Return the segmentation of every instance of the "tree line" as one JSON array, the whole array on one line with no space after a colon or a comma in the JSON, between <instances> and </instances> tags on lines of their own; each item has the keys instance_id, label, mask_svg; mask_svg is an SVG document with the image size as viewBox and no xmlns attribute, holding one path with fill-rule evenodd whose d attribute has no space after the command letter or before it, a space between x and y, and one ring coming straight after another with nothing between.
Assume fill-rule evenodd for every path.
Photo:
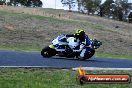
<instances>
[{"instance_id":1,"label":"tree line","mask_svg":"<svg viewBox=\"0 0 132 88\"><path fill-rule=\"evenodd\" d=\"M72 8L76 7L74 6L77 5L78 9L78 10L80 13L84 13L89 15L90 14L95 14L95 13L100 16L102 17L106 17L120 20L121 22L123 19L123 14L127 13L127 12L130 7L128 1L129 0L107 0L103 3L102 4L102 0L61 0L61 1L64 6L68 6L69 7L69 11L72 11Z\"/></svg>"},{"instance_id":2,"label":"tree line","mask_svg":"<svg viewBox=\"0 0 132 88\"><path fill-rule=\"evenodd\" d=\"M8 5L15 6L19 6L20 4L20 6L33 7L42 7L43 4L41 0L8 0L10 1L6 4ZM6 3L6 0L0 0L0 4Z\"/></svg>"},{"instance_id":3,"label":"tree line","mask_svg":"<svg viewBox=\"0 0 132 88\"><path fill-rule=\"evenodd\" d=\"M119 20L121 21L125 18L123 18L125 13L126 15L127 13L129 8L131 8L132 9L132 7L130 7L129 2L128 4L128 0L107 0L103 3L102 4L102 0L60 0L65 7L66 5L69 9L69 11L73 11L72 10L75 6L78 7L78 12L88 14L88 15L91 14L93 15L96 14L102 17L106 17ZM19 6L34 7L42 7L43 4L41 0L8 0L10 1L6 4L9 5L13 6L17 6L21 5ZM6 0L0 0L0 4L5 3ZM132 21L132 13L127 17L131 18Z\"/></svg>"}]
</instances>

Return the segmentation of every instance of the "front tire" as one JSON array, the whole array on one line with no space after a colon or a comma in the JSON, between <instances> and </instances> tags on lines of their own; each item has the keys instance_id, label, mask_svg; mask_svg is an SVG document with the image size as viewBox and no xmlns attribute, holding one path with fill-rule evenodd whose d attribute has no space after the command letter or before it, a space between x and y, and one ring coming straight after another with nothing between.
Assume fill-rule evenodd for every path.
<instances>
[{"instance_id":1,"label":"front tire","mask_svg":"<svg viewBox=\"0 0 132 88\"><path fill-rule=\"evenodd\" d=\"M48 58L56 55L56 50L51 48L47 46L48 47L43 48L41 52L41 55L44 57L48 57Z\"/></svg>"},{"instance_id":2,"label":"front tire","mask_svg":"<svg viewBox=\"0 0 132 88\"><path fill-rule=\"evenodd\" d=\"M79 57L79 60L83 60L82 61L90 58L95 54L95 50L94 49L90 49L89 52L85 52L84 57Z\"/></svg>"}]
</instances>

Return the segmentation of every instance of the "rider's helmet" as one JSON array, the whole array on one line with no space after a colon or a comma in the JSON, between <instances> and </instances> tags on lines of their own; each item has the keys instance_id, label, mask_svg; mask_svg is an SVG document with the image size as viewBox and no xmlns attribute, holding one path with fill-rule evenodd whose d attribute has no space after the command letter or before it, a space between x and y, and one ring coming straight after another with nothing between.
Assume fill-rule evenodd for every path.
<instances>
[{"instance_id":1,"label":"rider's helmet","mask_svg":"<svg viewBox=\"0 0 132 88\"><path fill-rule=\"evenodd\" d=\"M85 31L82 29L78 29L80 30L77 30L75 34L76 38L82 41L86 40L85 39Z\"/></svg>"}]
</instances>

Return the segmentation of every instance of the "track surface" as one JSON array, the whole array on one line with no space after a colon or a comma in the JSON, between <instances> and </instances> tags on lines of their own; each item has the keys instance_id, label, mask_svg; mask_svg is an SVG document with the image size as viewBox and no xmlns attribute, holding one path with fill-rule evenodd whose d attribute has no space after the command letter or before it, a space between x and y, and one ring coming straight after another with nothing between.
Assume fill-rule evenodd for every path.
<instances>
[{"instance_id":1,"label":"track surface","mask_svg":"<svg viewBox=\"0 0 132 88\"><path fill-rule=\"evenodd\" d=\"M132 68L132 60L124 59L120 59L104 58L92 58L88 60L84 61L81 61L73 59L69 59L60 57L44 58L41 56L39 52L27 52L15 51L11 51L1 50L0 53L0 66L46 66L60 68L71 68L80 66L87 67L96 67L113 68Z\"/></svg>"}]
</instances>

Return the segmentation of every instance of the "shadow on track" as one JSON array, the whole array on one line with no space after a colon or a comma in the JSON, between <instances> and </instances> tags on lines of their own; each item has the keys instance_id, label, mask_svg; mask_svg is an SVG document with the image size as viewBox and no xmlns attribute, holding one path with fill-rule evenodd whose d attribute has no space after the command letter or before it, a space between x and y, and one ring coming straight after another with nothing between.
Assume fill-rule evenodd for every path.
<instances>
[{"instance_id":1,"label":"shadow on track","mask_svg":"<svg viewBox=\"0 0 132 88\"><path fill-rule=\"evenodd\" d=\"M61 60L61 59L65 60L69 61L68 60L81 62L97 62L102 63L100 62L105 63L110 63L110 62L105 60L105 61L94 57L94 58L87 59L83 61L79 60L76 58L72 58L60 57L54 57L50 58L45 58L48 59L57 59ZM112 61L112 63L113 63L113 62Z\"/></svg>"}]
</instances>

